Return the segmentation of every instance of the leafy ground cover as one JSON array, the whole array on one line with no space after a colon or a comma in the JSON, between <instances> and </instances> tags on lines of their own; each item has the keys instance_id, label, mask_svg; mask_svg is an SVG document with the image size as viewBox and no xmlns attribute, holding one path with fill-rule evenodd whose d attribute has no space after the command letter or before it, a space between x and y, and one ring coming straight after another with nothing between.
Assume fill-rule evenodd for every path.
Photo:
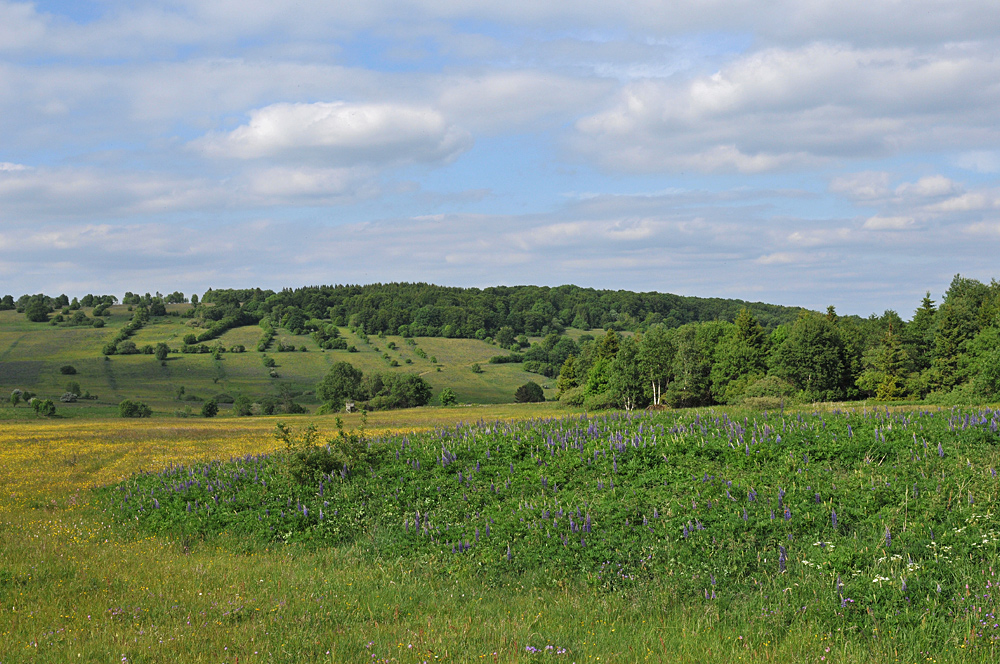
<instances>
[{"instance_id":1,"label":"leafy ground cover","mask_svg":"<svg viewBox=\"0 0 1000 664\"><path fill-rule=\"evenodd\" d=\"M345 435L309 448L302 426L290 431L294 464L274 434L275 419L181 422L10 423L0 438L0 661L225 661L565 661L569 662L702 661L995 661L999 633L995 613L997 410L768 412L722 410L587 417L561 414L545 404L507 409L421 409L372 417L364 444L356 445L358 418L350 419Z\"/></svg>"}]
</instances>

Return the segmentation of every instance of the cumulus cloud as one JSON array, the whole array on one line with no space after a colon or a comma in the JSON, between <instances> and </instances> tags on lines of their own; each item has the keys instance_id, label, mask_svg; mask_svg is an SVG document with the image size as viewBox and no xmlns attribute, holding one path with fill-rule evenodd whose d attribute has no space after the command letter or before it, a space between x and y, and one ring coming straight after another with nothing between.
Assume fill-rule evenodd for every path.
<instances>
[{"instance_id":1,"label":"cumulus cloud","mask_svg":"<svg viewBox=\"0 0 1000 664\"><path fill-rule=\"evenodd\" d=\"M624 86L616 103L606 110L577 121L575 147L612 169L630 171L674 171L693 168L703 171L759 172L820 163L833 159L887 157L917 146L926 149L1000 141L991 111L1000 100L1000 91L992 83L1000 74L1000 63L988 49L951 51L944 49L929 53L906 49L860 49L844 44L819 43L795 49L773 48L744 55L714 74L687 80L642 81Z\"/></svg>"},{"instance_id":2,"label":"cumulus cloud","mask_svg":"<svg viewBox=\"0 0 1000 664\"><path fill-rule=\"evenodd\" d=\"M895 193L900 196L910 196L922 198L936 198L950 195L956 193L960 190L960 186L955 182L949 178L941 175L924 176L914 183L906 183L902 184L896 188Z\"/></svg>"},{"instance_id":3,"label":"cumulus cloud","mask_svg":"<svg viewBox=\"0 0 1000 664\"><path fill-rule=\"evenodd\" d=\"M249 122L226 134L208 136L193 144L211 157L245 159L272 158L277 160L346 165L367 164L398 164L420 162L446 162L469 148L472 140L468 132L447 122L440 113L429 107L417 107L394 104L356 104L344 102L319 102L315 103L279 103L250 112Z\"/></svg>"}]
</instances>

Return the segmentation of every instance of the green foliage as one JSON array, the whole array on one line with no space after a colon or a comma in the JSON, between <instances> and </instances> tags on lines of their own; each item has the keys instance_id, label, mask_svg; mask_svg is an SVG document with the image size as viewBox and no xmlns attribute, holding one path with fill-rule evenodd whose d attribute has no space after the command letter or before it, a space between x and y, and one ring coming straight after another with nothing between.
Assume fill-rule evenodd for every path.
<instances>
[{"instance_id":1,"label":"green foliage","mask_svg":"<svg viewBox=\"0 0 1000 664\"><path fill-rule=\"evenodd\" d=\"M451 406L457 404L457 396L453 390L449 387L447 387L442 390L440 397L440 401L442 406Z\"/></svg>"},{"instance_id":2,"label":"green foliage","mask_svg":"<svg viewBox=\"0 0 1000 664\"><path fill-rule=\"evenodd\" d=\"M532 380L517 388L514 394L514 401L520 403L524 403L545 402L545 397L542 387Z\"/></svg>"},{"instance_id":3,"label":"green foliage","mask_svg":"<svg viewBox=\"0 0 1000 664\"><path fill-rule=\"evenodd\" d=\"M42 416L50 417L56 415L56 408L54 402L49 399L36 399L31 400L31 405L36 413Z\"/></svg>"},{"instance_id":4,"label":"green foliage","mask_svg":"<svg viewBox=\"0 0 1000 664\"><path fill-rule=\"evenodd\" d=\"M73 375L77 373L77 370L71 365L62 365L59 370L61 374L66 375Z\"/></svg>"},{"instance_id":5,"label":"green foliage","mask_svg":"<svg viewBox=\"0 0 1000 664\"><path fill-rule=\"evenodd\" d=\"M220 410L215 399L209 399L203 403L201 410L201 416L205 418L211 418L216 416Z\"/></svg>"},{"instance_id":6,"label":"green foliage","mask_svg":"<svg viewBox=\"0 0 1000 664\"><path fill-rule=\"evenodd\" d=\"M317 396L324 402L331 405L335 409L341 409L346 401L359 398L362 377L363 373L348 362L338 362L333 364L330 370L316 389Z\"/></svg>"},{"instance_id":7,"label":"green foliage","mask_svg":"<svg viewBox=\"0 0 1000 664\"><path fill-rule=\"evenodd\" d=\"M154 353L157 360L162 362L162 361L166 360L170 351L169 347L166 343L160 342L156 344Z\"/></svg>"},{"instance_id":8,"label":"green foliage","mask_svg":"<svg viewBox=\"0 0 1000 664\"><path fill-rule=\"evenodd\" d=\"M829 401L843 398L848 375L845 359L843 340L834 324L828 318L812 314L803 314L792 327L787 337L776 350L771 360L774 374L788 380L812 400Z\"/></svg>"},{"instance_id":9,"label":"green foliage","mask_svg":"<svg viewBox=\"0 0 1000 664\"><path fill-rule=\"evenodd\" d=\"M118 408L118 415L122 418L143 418L150 417L152 413L151 408L144 403L126 399L119 403Z\"/></svg>"},{"instance_id":10,"label":"green foliage","mask_svg":"<svg viewBox=\"0 0 1000 664\"><path fill-rule=\"evenodd\" d=\"M361 422L358 430L351 432L345 431L341 417L336 418L337 436L323 445L318 444L319 433L314 425L309 425L300 435L296 435L292 429L283 423L276 423L275 438L284 445L283 463L289 475L297 485L321 485L319 496L323 496L322 483L331 479L335 471L339 472L342 480L347 478L351 470L359 465L373 462L376 457L370 453L365 433L367 422L367 413L362 411Z\"/></svg>"},{"instance_id":11,"label":"green foliage","mask_svg":"<svg viewBox=\"0 0 1000 664\"><path fill-rule=\"evenodd\" d=\"M32 322L48 322L48 315L51 310L50 306L46 304L44 296L36 295L31 298L24 308L24 313L27 319Z\"/></svg>"},{"instance_id":12,"label":"green foliage","mask_svg":"<svg viewBox=\"0 0 1000 664\"><path fill-rule=\"evenodd\" d=\"M369 553L379 593L388 592L384 568L398 561L400 569L433 569L450 584L476 578L497 593L507 586L539 598L535 584L578 584L609 606L617 596L635 602L645 588L653 588L650 608L635 615L636 626L666 606L696 606L692 628L709 623L726 649L718 661L772 659L772 649L754 651L734 642L750 628L761 641L820 633L810 653L797 649L787 660L799 661L833 646L839 661L847 641L870 654L857 661L891 659L896 648L932 652L945 642L958 661L992 661L993 569L1000 544L991 516L1000 494L993 472L998 441L993 411L922 412L869 409L835 413L713 411L623 415L443 428L367 441L363 435L341 433L348 443L323 445L314 429L299 433L279 427L284 454L191 465L140 475L96 493L102 513L133 533L157 533L210 542L212 550L238 540L242 551L256 552L282 545L282 565L296 558L290 542L314 547L326 561L359 549ZM580 640L593 638L587 624ZM383 609L391 616L396 598Z\"/></svg>"},{"instance_id":13,"label":"green foliage","mask_svg":"<svg viewBox=\"0 0 1000 664\"><path fill-rule=\"evenodd\" d=\"M471 371L476 374L479 374L483 373L483 369L481 367L479 363L472 363L471 367Z\"/></svg>"},{"instance_id":14,"label":"green foliage","mask_svg":"<svg viewBox=\"0 0 1000 664\"><path fill-rule=\"evenodd\" d=\"M232 412L237 416L243 417L252 415L252 407L253 403L251 399L243 394L234 399Z\"/></svg>"}]
</instances>

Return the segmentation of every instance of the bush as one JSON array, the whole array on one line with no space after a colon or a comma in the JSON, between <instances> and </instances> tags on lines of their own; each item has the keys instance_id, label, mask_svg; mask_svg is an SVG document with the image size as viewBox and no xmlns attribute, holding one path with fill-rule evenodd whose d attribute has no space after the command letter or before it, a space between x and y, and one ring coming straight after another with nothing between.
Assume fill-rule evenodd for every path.
<instances>
[{"instance_id":1,"label":"bush","mask_svg":"<svg viewBox=\"0 0 1000 664\"><path fill-rule=\"evenodd\" d=\"M217 402L213 399L210 399L202 405L201 413L202 417L208 418L215 417L218 413L219 410Z\"/></svg>"},{"instance_id":2,"label":"bush","mask_svg":"<svg viewBox=\"0 0 1000 664\"><path fill-rule=\"evenodd\" d=\"M233 400L233 413L238 416L248 416L252 415L252 402L249 397L242 395Z\"/></svg>"},{"instance_id":3,"label":"bush","mask_svg":"<svg viewBox=\"0 0 1000 664\"><path fill-rule=\"evenodd\" d=\"M36 399L32 401L32 406L37 414L44 416L54 416L56 412L55 403L49 399L42 400Z\"/></svg>"},{"instance_id":4,"label":"bush","mask_svg":"<svg viewBox=\"0 0 1000 664\"><path fill-rule=\"evenodd\" d=\"M230 395L225 393L221 393L213 397L213 400L218 403L225 404L233 404L236 400Z\"/></svg>"},{"instance_id":5,"label":"bush","mask_svg":"<svg viewBox=\"0 0 1000 664\"><path fill-rule=\"evenodd\" d=\"M565 390L558 400L570 406L584 406L586 386L579 386Z\"/></svg>"},{"instance_id":6,"label":"bush","mask_svg":"<svg viewBox=\"0 0 1000 664\"><path fill-rule=\"evenodd\" d=\"M484 372L479 364L480 363L472 363L471 368L472 372L476 374L480 374Z\"/></svg>"},{"instance_id":7,"label":"bush","mask_svg":"<svg viewBox=\"0 0 1000 664\"><path fill-rule=\"evenodd\" d=\"M514 395L515 401L519 403L526 403L541 402L545 401L544 392L541 386L531 380L529 382L517 388Z\"/></svg>"},{"instance_id":8,"label":"bush","mask_svg":"<svg viewBox=\"0 0 1000 664\"><path fill-rule=\"evenodd\" d=\"M609 392L600 393L586 396L583 402L584 408L589 411L602 410L621 408L622 404L620 399L614 393L609 391Z\"/></svg>"},{"instance_id":9,"label":"bush","mask_svg":"<svg viewBox=\"0 0 1000 664\"><path fill-rule=\"evenodd\" d=\"M59 370L61 374L66 375L73 375L77 373L77 370L71 365L63 365Z\"/></svg>"},{"instance_id":10,"label":"bush","mask_svg":"<svg viewBox=\"0 0 1000 664\"><path fill-rule=\"evenodd\" d=\"M440 396L442 406L449 406L454 405L457 401L457 397L453 390L449 387L445 387Z\"/></svg>"},{"instance_id":11,"label":"bush","mask_svg":"<svg viewBox=\"0 0 1000 664\"><path fill-rule=\"evenodd\" d=\"M121 402L118 407L119 417L126 418L146 418L151 416L151 410L149 406L141 402L126 399Z\"/></svg>"}]
</instances>

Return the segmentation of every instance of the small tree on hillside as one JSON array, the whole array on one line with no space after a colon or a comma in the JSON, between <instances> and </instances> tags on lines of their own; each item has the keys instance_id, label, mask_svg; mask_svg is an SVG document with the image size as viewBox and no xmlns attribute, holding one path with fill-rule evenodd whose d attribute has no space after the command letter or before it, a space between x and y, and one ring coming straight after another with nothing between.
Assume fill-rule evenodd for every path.
<instances>
[{"instance_id":1,"label":"small tree on hillside","mask_svg":"<svg viewBox=\"0 0 1000 664\"><path fill-rule=\"evenodd\" d=\"M214 417L218 414L219 410L218 405L215 399L210 399L203 404L201 411L201 415L206 418Z\"/></svg>"},{"instance_id":2,"label":"small tree on hillside","mask_svg":"<svg viewBox=\"0 0 1000 664\"><path fill-rule=\"evenodd\" d=\"M531 380L529 382L517 388L514 395L515 401L519 403L541 402L545 402L544 392L541 386Z\"/></svg>"},{"instance_id":3,"label":"small tree on hillside","mask_svg":"<svg viewBox=\"0 0 1000 664\"><path fill-rule=\"evenodd\" d=\"M118 408L119 413L119 417L126 418L143 418L150 417L152 412L149 406L141 402L129 400L121 401Z\"/></svg>"},{"instance_id":4,"label":"small tree on hillside","mask_svg":"<svg viewBox=\"0 0 1000 664\"><path fill-rule=\"evenodd\" d=\"M457 397L453 390L449 387L445 387L440 396L442 406L449 406L454 405L457 401Z\"/></svg>"}]
</instances>

